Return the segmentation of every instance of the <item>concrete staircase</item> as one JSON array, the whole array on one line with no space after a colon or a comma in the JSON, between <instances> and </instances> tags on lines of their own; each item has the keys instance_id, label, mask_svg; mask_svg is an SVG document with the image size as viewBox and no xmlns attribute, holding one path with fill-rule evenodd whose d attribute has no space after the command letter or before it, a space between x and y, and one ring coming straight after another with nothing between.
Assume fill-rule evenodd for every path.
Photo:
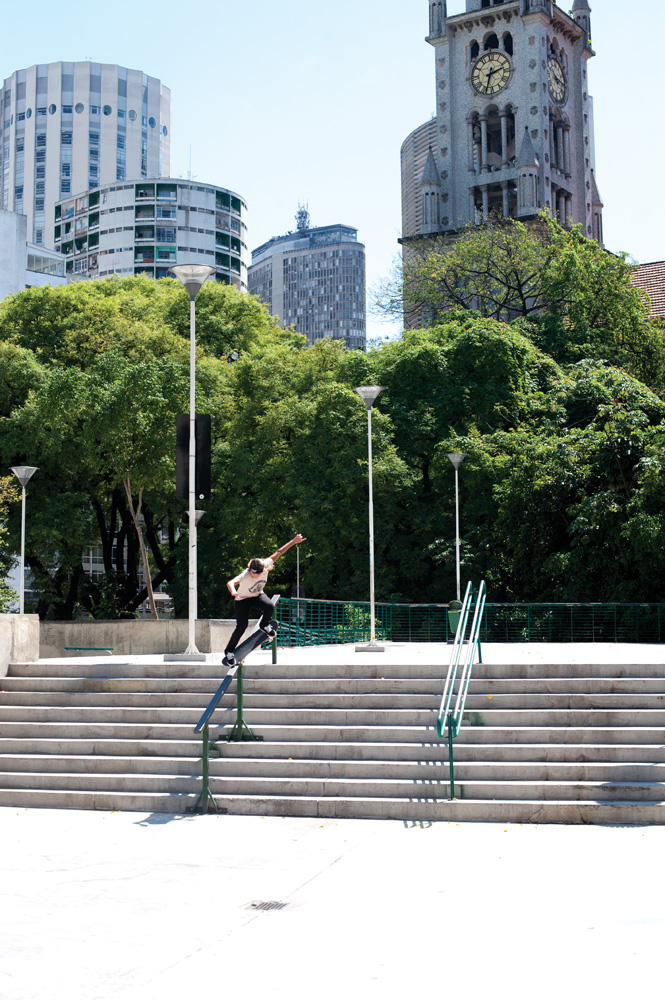
<instances>
[{"instance_id":1,"label":"concrete staircase","mask_svg":"<svg viewBox=\"0 0 665 1000\"><path fill-rule=\"evenodd\" d=\"M234 686L214 715L210 738L219 737L219 755L210 759L210 786L221 812L231 813L398 819L414 821L450 820L589 823L665 823L665 667L661 665L475 665L463 728L455 746L456 800L449 801L447 745L436 736L436 719L442 686L443 664L391 665L389 650L379 666L351 654L337 665L246 665L244 718L263 742L227 744L223 739L235 720ZM201 789L201 739L192 730L220 680L224 668L212 663L121 662L116 658L107 661L57 660L11 665L9 676L0 680L0 805L131 810L180 813L193 807ZM288 664L287 650L279 658Z\"/></svg>"}]
</instances>

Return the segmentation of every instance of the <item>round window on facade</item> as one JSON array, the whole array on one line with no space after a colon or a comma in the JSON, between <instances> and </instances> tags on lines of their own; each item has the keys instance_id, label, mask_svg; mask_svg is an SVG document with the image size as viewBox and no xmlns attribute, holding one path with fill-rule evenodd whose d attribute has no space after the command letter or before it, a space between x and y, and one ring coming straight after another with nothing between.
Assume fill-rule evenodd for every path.
<instances>
[{"instance_id":1,"label":"round window on facade","mask_svg":"<svg viewBox=\"0 0 665 1000\"><path fill-rule=\"evenodd\" d=\"M13 125L14 121L14 117L13 113L10 117L10 125Z\"/></svg>"},{"instance_id":2,"label":"round window on facade","mask_svg":"<svg viewBox=\"0 0 665 1000\"><path fill-rule=\"evenodd\" d=\"M51 115L55 114L57 109L55 103L54 105L53 103L49 105L49 114Z\"/></svg>"},{"instance_id":3,"label":"round window on facade","mask_svg":"<svg viewBox=\"0 0 665 1000\"><path fill-rule=\"evenodd\" d=\"M104 105L103 108L103 114L106 116L110 116L112 112L112 108L108 105Z\"/></svg>"},{"instance_id":4,"label":"round window on facade","mask_svg":"<svg viewBox=\"0 0 665 1000\"><path fill-rule=\"evenodd\" d=\"M166 137L168 133L168 131L166 126L162 126L162 134Z\"/></svg>"},{"instance_id":5,"label":"round window on facade","mask_svg":"<svg viewBox=\"0 0 665 1000\"><path fill-rule=\"evenodd\" d=\"M151 128L154 128L156 124L154 117L150 117L148 121L149 124Z\"/></svg>"},{"instance_id":6,"label":"round window on facade","mask_svg":"<svg viewBox=\"0 0 665 1000\"><path fill-rule=\"evenodd\" d=\"M29 107L26 111L26 118L29 119L31 118L32 114L32 109L30 108Z\"/></svg>"},{"instance_id":7,"label":"round window on facade","mask_svg":"<svg viewBox=\"0 0 665 1000\"><path fill-rule=\"evenodd\" d=\"M84 106L83 103L78 102L75 106L75 110L77 114L81 114L84 110Z\"/></svg>"},{"instance_id":8,"label":"round window on facade","mask_svg":"<svg viewBox=\"0 0 665 1000\"><path fill-rule=\"evenodd\" d=\"M131 121L135 121L137 117L137 114L135 110L131 109L130 109L128 113L128 116Z\"/></svg>"}]
</instances>

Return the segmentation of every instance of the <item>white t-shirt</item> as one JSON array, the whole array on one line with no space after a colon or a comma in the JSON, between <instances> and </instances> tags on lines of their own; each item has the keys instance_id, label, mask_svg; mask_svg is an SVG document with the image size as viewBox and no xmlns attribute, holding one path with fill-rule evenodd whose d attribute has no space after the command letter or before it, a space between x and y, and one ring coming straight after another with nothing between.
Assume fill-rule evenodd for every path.
<instances>
[{"instance_id":1,"label":"white t-shirt","mask_svg":"<svg viewBox=\"0 0 665 1000\"><path fill-rule=\"evenodd\" d=\"M263 560L264 566L263 572L258 576L251 576L248 568L239 576L237 587L237 599L246 599L251 597L255 597L262 593L268 580L268 574L275 564L271 558L267 558Z\"/></svg>"}]
</instances>

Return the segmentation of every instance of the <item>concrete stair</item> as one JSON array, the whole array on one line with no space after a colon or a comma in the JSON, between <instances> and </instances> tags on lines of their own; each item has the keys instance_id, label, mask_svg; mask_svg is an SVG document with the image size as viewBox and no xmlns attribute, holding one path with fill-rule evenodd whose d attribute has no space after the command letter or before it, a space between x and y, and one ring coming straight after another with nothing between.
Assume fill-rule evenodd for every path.
<instances>
[{"instance_id":1,"label":"concrete stair","mask_svg":"<svg viewBox=\"0 0 665 1000\"><path fill-rule=\"evenodd\" d=\"M227 743L224 738L235 722L235 692L232 686L213 717L210 787L220 811L232 813L399 819L408 821L461 820L516 822L665 823L665 666L659 664L475 665L461 735L455 742L455 800L450 799L447 743L436 736L436 719L445 669L442 663L390 664L389 649L380 665L363 662L362 656L336 665L247 663L245 682L245 720L262 742ZM0 681L0 805L134 810L179 813L194 807L201 789L201 739L192 730L219 683L223 669L218 664L70 659L11 665L9 675ZM279 656L288 663L288 650Z\"/></svg>"}]
</instances>

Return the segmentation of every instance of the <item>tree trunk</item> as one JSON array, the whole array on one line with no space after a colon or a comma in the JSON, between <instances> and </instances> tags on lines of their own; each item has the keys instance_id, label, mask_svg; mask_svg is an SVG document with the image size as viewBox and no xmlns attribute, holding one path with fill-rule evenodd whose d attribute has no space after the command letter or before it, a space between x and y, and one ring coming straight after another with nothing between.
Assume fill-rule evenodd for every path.
<instances>
[{"instance_id":1,"label":"tree trunk","mask_svg":"<svg viewBox=\"0 0 665 1000\"><path fill-rule=\"evenodd\" d=\"M139 519L142 502L143 486L140 487L138 497L138 504L135 510L132 494L129 473L123 478L123 482L125 489L129 508L136 530L142 559L149 605L152 619L157 620L158 616L155 603L150 569L147 551Z\"/></svg>"}]
</instances>

